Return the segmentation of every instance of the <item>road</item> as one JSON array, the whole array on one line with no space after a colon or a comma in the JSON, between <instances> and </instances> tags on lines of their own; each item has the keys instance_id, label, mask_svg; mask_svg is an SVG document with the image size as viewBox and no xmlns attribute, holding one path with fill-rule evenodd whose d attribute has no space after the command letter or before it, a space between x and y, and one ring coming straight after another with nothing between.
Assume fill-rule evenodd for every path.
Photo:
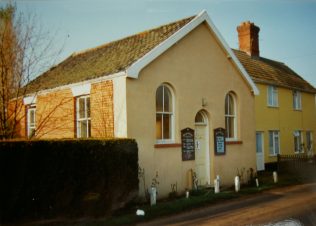
<instances>
[{"instance_id":1,"label":"road","mask_svg":"<svg viewBox=\"0 0 316 226\"><path fill-rule=\"evenodd\" d=\"M316 183L311 184L298 185L282 188L273 189L260 194L218 204L204 208L157 220L139 225L145 226L164 225L182 226L187 225L255 225L303 225L307 226L312 225L316 225Z\"/></svg>"}]
</instances>

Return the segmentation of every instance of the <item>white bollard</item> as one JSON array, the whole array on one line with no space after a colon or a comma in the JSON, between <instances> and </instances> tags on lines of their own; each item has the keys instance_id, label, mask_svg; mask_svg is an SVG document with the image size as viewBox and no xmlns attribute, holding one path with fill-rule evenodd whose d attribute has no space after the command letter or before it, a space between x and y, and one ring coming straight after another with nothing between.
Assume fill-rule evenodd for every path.
<instances>
[{"instance_id":1,"label":"white bollard","mask_svg":"<svg viewBox=\"0 0 316 226\"><path fill-rule=\"evenodd\" d=\"M238 192L239 192L240 188L240 181L239 176L236 176L235 179L235 191Z\"/></svg>"},{"instance_id":2,"label":"white bollard","mask_svg":"<svg viewBox=\"0 0 316 226\"><path fill-rule=\"evenodd\" d=\"M219 181L220 180L216 179L214 181L214 190L215 194L219 193L220 192Z\"/></svg>"},{"instance_id":3,"label":"white bollard","mask_svg":"<svg viewBox=\"0 0 316 226\"><path fill-rule=\"evenodd\" d=\"M156 191L157 193L156 187L151 187L150 198L150 204L151 206L156 205L156 193L157 195Z\"/></svg>"},{"instance_id":4,"label":"white bollard","mask_svg":"<svg viewBox=\"0 0 316 226\"><path fill-rule=\"evenodd\" d=\"M218 180L219 188L221 184L221 179L219 175L217 175L216 178Z\"/></svg>"},{"instance_id":5,"label":"white bollard","mask_svg":"<svg viewBox=\"0 0 316 226\"><path fill-rule=\"evenodd\" d=\"M273 172L273 177L274 183L277 183L278 181L278 175L276 171Z\"/></svg>"},{"instance_id":6,"label":"white bollard","mask_svg":"<svg viewBox=\"0 0 316 226\"><path fill-rule=\"evenodd\" d=\"M189 191L186 191L186 197L188 200L189 196Z\"/></svg>"},{"instance_id":7,"label":"white bollard","mask_svg":"<svg viewBox=\"0 0 316 226\"><path fill-rule=\"evenodd\" d=\"M255 179L256 183L256 187L259 187L259 182L258 178Z\"/></svg>"},{"instance_id":8,"label":"white bollard","mask_svg":"<svg viewBox=\"0 0 316 226\"><path fill-rule=\"evenodd\" d=\"M145 214L144 210L137 209L139 210L136 211L136 215L139 216L144 216Z\"/></svg>"}]
</instances>

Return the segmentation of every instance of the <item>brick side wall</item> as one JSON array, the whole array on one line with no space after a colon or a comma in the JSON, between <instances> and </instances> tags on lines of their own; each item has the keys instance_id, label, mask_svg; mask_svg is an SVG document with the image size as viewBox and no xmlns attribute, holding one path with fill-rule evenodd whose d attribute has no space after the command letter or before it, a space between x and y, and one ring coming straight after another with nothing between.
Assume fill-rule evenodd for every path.
<instances>
[{"instance_id":1,"label":"brick side wall","mask_svg":"<svg viewBox=\"0 0 316 226\"><path fill-rule=\"evenodd\" d=\"M90 99L91 103L91 133L92 137L114 137L114 122L113 99L113 81L105 81L105 82L94 84L91 87Z\"/></svg>"},{"instance_id":2,"label":"brick side wall","mask_svg":"<svg viewBox=\"0 0 316 226\"><path fill-rule=\"evenodd\" d=\"M26 136L26 129L25 125L26 119L26 108L23 104L23 103L22 99L18 99L11 102L10 101L8 114L10 117L10 121L16 120L16 127L13 129L15 130L14 137L16 138L20 138Z\"/></svg>"},{"instance_id":3,"label":"brick side wall","mask_svg":"<svg viewBox=\"0 0 316 226\"><path fill-rule=\"evenodd\" d=\"M70 89L62 90L46 94L47 95L40 95L37 97L36 110L36 138L43 138L47 139L56 138L73 138L75 133L74 122L75 118L74 107L74 98Z\"/></svg>"},{"instance_id":4,"label":"brick side wall","mask_svg":"<svg viewBox=\"0 0 316 226\"><path fill-rule=\"evenodd\" d=\"M70 88L44 94L38 95L36 105L36 139L43 139L66 138L74 138L76 134L75 119L76 115L75 108L75 99ZM114 121L113 98L113 81L106 81L91 85L90 99L91 107L91 136L100 138L103 137L114 137ZM26 106L21 110L20 117L20 121L17 128L17 137L26 137L26 119L25 115L26 111Z\"/></svg>"}]
</instances>

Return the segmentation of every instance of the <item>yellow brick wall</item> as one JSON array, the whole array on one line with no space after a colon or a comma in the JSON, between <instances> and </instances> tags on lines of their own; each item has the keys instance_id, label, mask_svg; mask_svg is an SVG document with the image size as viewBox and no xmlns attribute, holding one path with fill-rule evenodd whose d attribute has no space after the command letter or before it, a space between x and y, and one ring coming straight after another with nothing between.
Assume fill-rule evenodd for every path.
<instances>
[{"instance_id":1,"label":"yellow brick wall","mask_svg":"<svg viewBox=\"0 0 316 226\"><path fill-rule=\"evenodd\" d=\"M93 84L91 87L90 101L91 103L91 133L92 137L114 137L114 123L113 100L113 81L105 81L105 82Z\"/></svg>"},{"instance_id":2,"label":"yellow brick wall","mask_svg":"<svg viewBox=\"0 0 316 226\"><path fill-rule=\"evenodd\" d=\"M70 89L66 89L54 92L43 95L38 95L37 99L36 108L36 138L43 138L47 139L58 138L74 138L74 122L75 118L74 107L74 98Z\"/></svg>"},{"instance_id":3,"label":"yellow brick wall","mask_svg":"<svg viewBox=\"0 0 316 226\"><path fill-rule=\"evenodd\" d=\"M36 139L72 138L76 137L76 127L75 122L76 116L75 107L76 99L73 95L71 89L68 88L43 94L37 95L36 110ZM113 87L112 81L106 81L91 85L90 99L91 107L91 137L114 137ZM17 128L17 137L26 137L26 111L24 106L20 114L20 121Z\"/></svg>"},{"instance_id":4,"label":"yellow brick wall","mask_svg":"<svg viewBox=\"0 0 316 226\"><path fill-rule=\"evenodd\" d=\"M15 117L16 124L15 128L13 128L15 132L15 138L20 138L25 136L26 132L25 121L26 123L25 115L26 117L26 109L23 103L22 99L18 99L10 102L9 107L9 111L10 122L11 120L13 121Z\"/></svg>"}]
</instances>

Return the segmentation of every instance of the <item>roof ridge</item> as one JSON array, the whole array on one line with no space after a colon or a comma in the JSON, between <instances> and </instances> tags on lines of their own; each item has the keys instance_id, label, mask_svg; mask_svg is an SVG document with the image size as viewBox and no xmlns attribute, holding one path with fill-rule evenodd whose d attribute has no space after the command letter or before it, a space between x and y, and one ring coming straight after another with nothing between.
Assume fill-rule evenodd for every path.
<instances>
[{"instance_id":1,"label":"roof ridge","mask_svg":"<svg viewBox=\"0 0 316 226\"><path fill-rule=\"evenodd\" d=\"M122 38L121 38L111 41L108 42L95 47L90 48L73 52L69 57L73 57L77 56L93 51L103 48L111 44L112 44L125 40L129 39L142 34L147 33L152 31L161 29L162 27L166 27L172 25L172 24L176 24L182 21L195 18L198 15L193 15L195 16L191 16L187 17L171 22L152 28L126 36Z\"/></svg>"},{"instance_id":2,"label":"roof ridge","mask_svg":"<svg viewBox=\"0 0 316 226\"><path fill-rule=\"evenodd\" d=\"M244 51L238 49L232 48L230 48L234 51L236 51L241 52L245 54L249 57L253 59L262 59L274 62L284 64L282 65L287 65L283 62L272 59L260 56L258 57L253 57L249 55Z\"/></svg>"}]
</instances>

